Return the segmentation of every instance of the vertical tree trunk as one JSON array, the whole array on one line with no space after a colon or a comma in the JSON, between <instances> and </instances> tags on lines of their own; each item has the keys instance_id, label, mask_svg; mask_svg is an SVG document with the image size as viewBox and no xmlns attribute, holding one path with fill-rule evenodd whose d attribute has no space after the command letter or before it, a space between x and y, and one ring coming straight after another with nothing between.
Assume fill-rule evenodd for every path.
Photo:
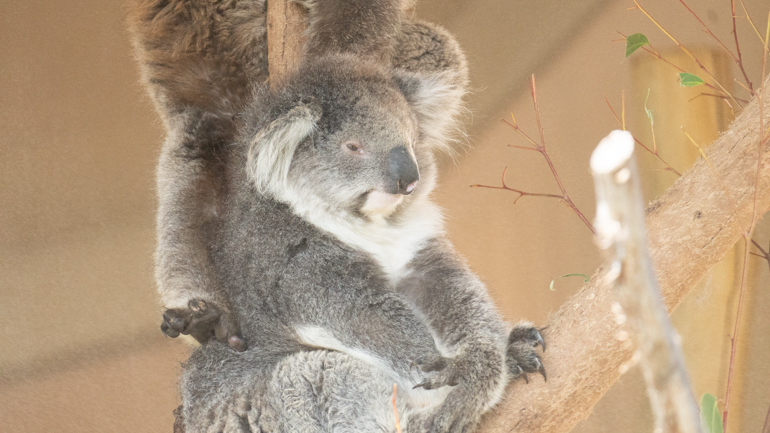
<instances>
[{"instance_id":1,"label":"vertical tree trunk","mask_svg":"<svg viewBox=\"0 0 770 433\"><path fill-rule=\"evenodd\" d=\"M298 69L303 51L306 13L300 5L289 0L268 0L266 21L268 52L268 68L271 89L276 89L290 74Z\"/></svg>"}]
</instances>

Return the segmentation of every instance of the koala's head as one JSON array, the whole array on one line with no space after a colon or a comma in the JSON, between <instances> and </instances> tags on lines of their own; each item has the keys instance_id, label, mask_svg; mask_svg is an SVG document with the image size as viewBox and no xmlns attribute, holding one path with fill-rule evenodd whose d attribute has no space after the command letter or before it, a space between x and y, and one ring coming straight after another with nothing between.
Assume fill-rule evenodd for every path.
<instances>
[{"instance_id":1,"label":"koala's head","mask_svg":"<svg viewBox=\"0 0 770 433\"><path fill-rule=\"evenodd\" d=\"M268 110L261 116L260 127L251 138L248 162L249 175L259 189L295 206L316 207L321 206L332 212L343 212L363 218L387 217L432 190L434 173L433 152L445 149L447 128L457 108L446 106L457 100L455 90L439 77L393 72L375 64L341 55L332 56L305 66L283 90L270 97Z\"/></svg>"}]
</instances>

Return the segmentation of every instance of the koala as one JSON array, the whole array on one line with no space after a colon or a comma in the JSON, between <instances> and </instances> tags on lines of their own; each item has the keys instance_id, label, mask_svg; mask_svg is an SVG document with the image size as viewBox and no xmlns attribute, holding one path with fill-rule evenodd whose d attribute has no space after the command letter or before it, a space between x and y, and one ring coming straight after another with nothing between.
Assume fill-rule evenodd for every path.
<instances>
[{"instance_id":1,"label":"koala","mask_svg":"<svg viewBox=\"0 0 770 433\"><path fill-rule=\"evenodd\" d=\"M545 374L536 346L546 347L540 332L529 323L518 323L509 334L485 288L445 238L442 211L429 198L437 182L436 157L450 151L467 84L467 65L454 39L440 27L408 18L401 0L308 0L301 2L308 10L307 42L300 69L274 90L267 85L265 0L145 0L132 8L131 25L142 77L168 132L159 160L156 274L164 312L161 330L170 337L188 333L202 343L183 366L179 428L187 432L391 432L396 429L391 398L396 383L396 403L402 427L409 432L470 432L501 397L508 381L535 371Z\"/></svg>"}]
</instances>

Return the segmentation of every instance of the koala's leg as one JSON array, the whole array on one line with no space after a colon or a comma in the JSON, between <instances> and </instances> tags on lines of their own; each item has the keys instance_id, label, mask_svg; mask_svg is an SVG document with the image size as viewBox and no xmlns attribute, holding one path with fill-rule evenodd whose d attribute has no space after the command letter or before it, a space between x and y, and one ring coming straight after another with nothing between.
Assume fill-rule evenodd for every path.
<instances>
[{"instance_id":1,"label":"koala's leg","mask_svg":"<svg viewBox=\"0 0 770 433\"><path fill-rule=\"evenodd\" d=\"M426 419L424 426L426 432L470 432L477 424L481 415L499 400L508 381L508 370L506 364L506 328L498 314L484 286L456 254L447 241L438 239L433 241L425 248L419 252L410 264L412 271L396 288L404 297L412 302L426 318L430 328L435 332L439 345L451 358L450 366L442 372L458 384L434 414Z\"/></svg>"},{"instance_id":2,"label":"koala's leg","mask_svg":"<svg viewBox=\"0 0 770 433\"><path fill-rule=\"evenodd\" d=\"M232 136L231 125L211 115L191 108L177 116L163 147L157 173L159 201L157 220L158 242L156 252L156 277L159 293L166 309L162 329L167 336L176 337L181 333L191 335L202 343L214 338L228 343L237 350L243 350L245 344L239 334L238 325L212 271L207 242L211 237L216 223L223 178L222 169L216 155Z\"/></svg>"},{"instance_id":3,"label":"koala's leg","mask_svg":"<svg viewBox=\"0 0 770 433\"><path fill-rule=\"evenodd\" d=\"M195 107L213 114L228 117L232 116L250 96L254 85L263 83L267 78L267 53L265 17L266 9L265 0L233 0L225 2L214 0L133 0L130 10L129 21L137 57L141 68L143 81L148 88L159 112L166 122L184 107Z\"/></svg>"}]
</instances>

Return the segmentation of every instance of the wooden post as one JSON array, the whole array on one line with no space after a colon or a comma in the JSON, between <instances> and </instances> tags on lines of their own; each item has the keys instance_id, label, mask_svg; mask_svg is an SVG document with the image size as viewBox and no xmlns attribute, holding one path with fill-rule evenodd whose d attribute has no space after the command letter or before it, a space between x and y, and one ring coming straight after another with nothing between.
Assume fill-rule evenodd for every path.
<instances>
[{"instance_id":1,"label":"wooden post","mask_svg":"<svg viewBox=\"0 0 770 433\"><path fill-rule=\"evenodd\" d=\"M612 286L618 303L613 305L616 321L630 332L621 331L617 338L632 343L636 350L632 359L639 362L647 384L647 391L656 421L655 431L662 433L697 433L701 431L698 407L692 396L690 383L682 352L661 297L647 247L643 200L634 152L634 139L628 131L612 131L597 147L591 156L590 165L595 184L597 208L594 226L597 232L596 241L610 263L610 270L605 276L605 283Z\"/></svg>"},{"instance_id":2,"label":"wooden post","mask_svg":"<svg viewBox=\"0 0 770 433\"><path fill-rule=\"evenodd\" d=\"M268 67L270 86L273 90L279 87L289 75L298 69L302 56L305 37L304 32L306 28L306 13L301 5L289 0L268 0L266 21L268 52Z\"/></svg>"}]
</instances>

